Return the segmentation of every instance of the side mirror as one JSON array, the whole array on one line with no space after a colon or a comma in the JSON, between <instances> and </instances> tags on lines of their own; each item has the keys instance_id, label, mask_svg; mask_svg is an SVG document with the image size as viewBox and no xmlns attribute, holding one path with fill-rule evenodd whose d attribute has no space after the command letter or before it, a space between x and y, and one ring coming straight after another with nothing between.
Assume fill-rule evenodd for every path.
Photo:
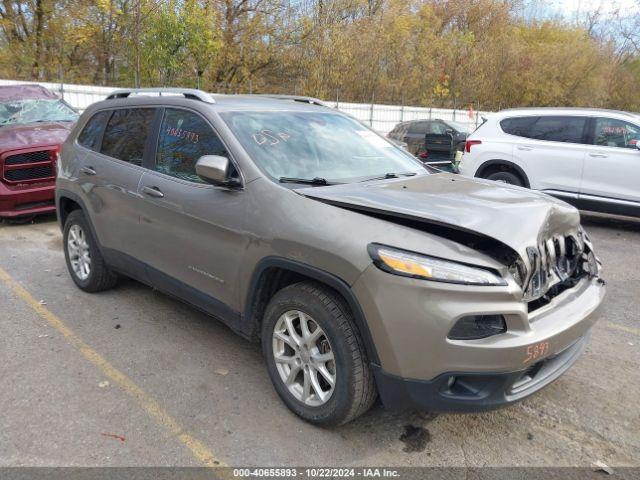
<instances>
[{"instance_id":1,"label":"side mirror","mask_svg":"<svg viewBox=\"0 0 640 480\"><path fill-rule=\"evenodd\" d=\"M214 185L227 186L232 186L237 185L237 181L233 180L229 178L230 161L227 157L212 155L206 155L199 158L195 166L197 175L206 181Z\"/></svg>"},{"instance_id":2,"label":"side mirror","mask_svg":"<svg viewBox=\"0 0 640 480\"><path fill-rule=\"evenodd\" d=\"M449 135L453 136L455 133L453 129L448 129L444 131L446 132L445 133Z\"/></svg>"}]
</instances>

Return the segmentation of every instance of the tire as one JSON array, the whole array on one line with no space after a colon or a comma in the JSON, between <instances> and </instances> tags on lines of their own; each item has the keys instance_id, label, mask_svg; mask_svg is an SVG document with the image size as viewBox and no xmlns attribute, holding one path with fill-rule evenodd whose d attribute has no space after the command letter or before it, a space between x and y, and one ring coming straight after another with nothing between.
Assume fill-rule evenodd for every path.
<instances>
[{"instance_id":1,"label":"tire","mask_svg":"<svg viewBox=\"0 0 640 480\"><path fill-rule=\"evenodd\" d=\"M322 426L332 426L344 424L366 412L370 408L377 396L374 379L362 340L358 332L349 309L342 298L332 290L316 282L302 282L284 288L274 295L267 307L262 326L262 347L270 377L277 393L290 410L308 422ZM286 318L290 319L299 339L305 338L302 329L303 315L308 327L310 339L317 332L316 328L322 329L315 342L307 340L313 347L307 350L306 359L304 345L296 352L289 343L279 340L283 335L293 341L288 330L283 333L280 327L287 325ZM283 378L295 368L289 360L296 357L298 372L289 387ZM330 385L323 373L333 374L334 386ZM309 378L309 395L305 397L305 378ZM332 356L333 360L323 363L316 360ZM276 354L281 359L286 358L288 363L276 362ZM321 399L317 386L327 398ZM275 332L279 332L280 337L274 338ZM283 345L286 350L279 350ZM315 376L315 382L310 379Z\"/></svg>"},{"instance_id":2,"label":"tire","mask_svg":"<svg viewBox=\"0 0 640 480\"><path fill-rule=\"evenodd\" d=\"M524 186L522 179L518 175L508 171L501 171L495 172L490 174L486 176L487 179L512 185L520 186Z\"/></svg>"},{"instance_id":3,"label":"tire","mask_svg":"<svg viewBox=\"0 0 640 480\"><path fill-rule=\"evenodd\" d=\"M63 246L67 267L74 282L81 290L92 293L103 291L113 288L116 284L118 279L117 274L108 268L101 254L96 241L82 210L74 210L68 216L65 223L63 233ZM89 268L85 270L73 266L82 260L88 264ZM87 244L75 251L71 244L79 245ZM86 252L87 255L82 255L78 252Z\"/></svg>"}]
</instances>

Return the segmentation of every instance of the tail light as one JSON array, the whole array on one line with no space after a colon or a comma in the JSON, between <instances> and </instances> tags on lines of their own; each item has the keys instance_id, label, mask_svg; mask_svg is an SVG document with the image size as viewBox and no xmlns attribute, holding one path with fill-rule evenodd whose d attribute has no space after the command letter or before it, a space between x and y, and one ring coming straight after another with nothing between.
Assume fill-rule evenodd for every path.
<instances>
[{"instance_id":1,"label":"tail light","mask_svg":"<svg viewBox=\"0 0 640 480\"><path fill-rule=\"evenodd\" d=\"M466 140L465 147L465 152L470 154L471 148L474 145L478 145L482 144L482 141L480 140Z\"/></svg>"},{"instance_id":2,"label":"tail light","mask_svg":"<svg viewBox=\"0 0 640 480\"><path fill-rule=\"evenodd\" d=\"M417 155L422 159L427 159L428 157L428 152L426 151L422 151Z\"/></svg>"}]
</instances>

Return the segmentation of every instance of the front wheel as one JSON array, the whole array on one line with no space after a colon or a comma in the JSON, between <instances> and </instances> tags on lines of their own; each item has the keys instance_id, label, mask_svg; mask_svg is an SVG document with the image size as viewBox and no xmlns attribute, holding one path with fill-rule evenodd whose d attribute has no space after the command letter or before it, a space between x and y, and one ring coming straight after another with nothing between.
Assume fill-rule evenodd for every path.
<instances>
[{"instance_id":1,"label":"front wheel","mask_svg":"<svg viewBox=\"0 0 640 480\"><path fill-rule=\"evenodd\" d=\"M262 345L270 377L279 396L292 411L309 422L325 426L343 424L367 411L377 396L373 376L362 341L353 320L351 313L342 298L333 291L315 282L302 282L285 288L276 293L267 308L262 327Z\"/></svg>"}]
</instances>

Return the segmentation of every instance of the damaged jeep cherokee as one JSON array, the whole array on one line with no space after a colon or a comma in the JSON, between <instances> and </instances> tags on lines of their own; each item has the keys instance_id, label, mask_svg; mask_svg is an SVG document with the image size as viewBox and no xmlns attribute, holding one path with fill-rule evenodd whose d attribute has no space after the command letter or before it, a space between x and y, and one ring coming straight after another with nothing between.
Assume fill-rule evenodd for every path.
<instances>
[{"instance_id":1,"label":"damaged jeep cherokee","mask_svg":"<svg viewBox=\"0 0 640 480\"><path fill-rule=\"evenodd\" d=\"M513 186L429 171L418 160L355 120L307 97L217 96L194 90L117 90L105 100L87 108L62 148L55 194L68 270L77 287L92 293L114 287L120 275L131 277L176 297L217 318L248 339L261 341L267 369L277 393L290 409L305 420L322 425L342 424L366 412L378 395L386 407L444 411L475 411L508 405L541 389L564 373L584 351L605 291L598 260L575 207L543 194Z\"/></svg>"}]
</instances>

